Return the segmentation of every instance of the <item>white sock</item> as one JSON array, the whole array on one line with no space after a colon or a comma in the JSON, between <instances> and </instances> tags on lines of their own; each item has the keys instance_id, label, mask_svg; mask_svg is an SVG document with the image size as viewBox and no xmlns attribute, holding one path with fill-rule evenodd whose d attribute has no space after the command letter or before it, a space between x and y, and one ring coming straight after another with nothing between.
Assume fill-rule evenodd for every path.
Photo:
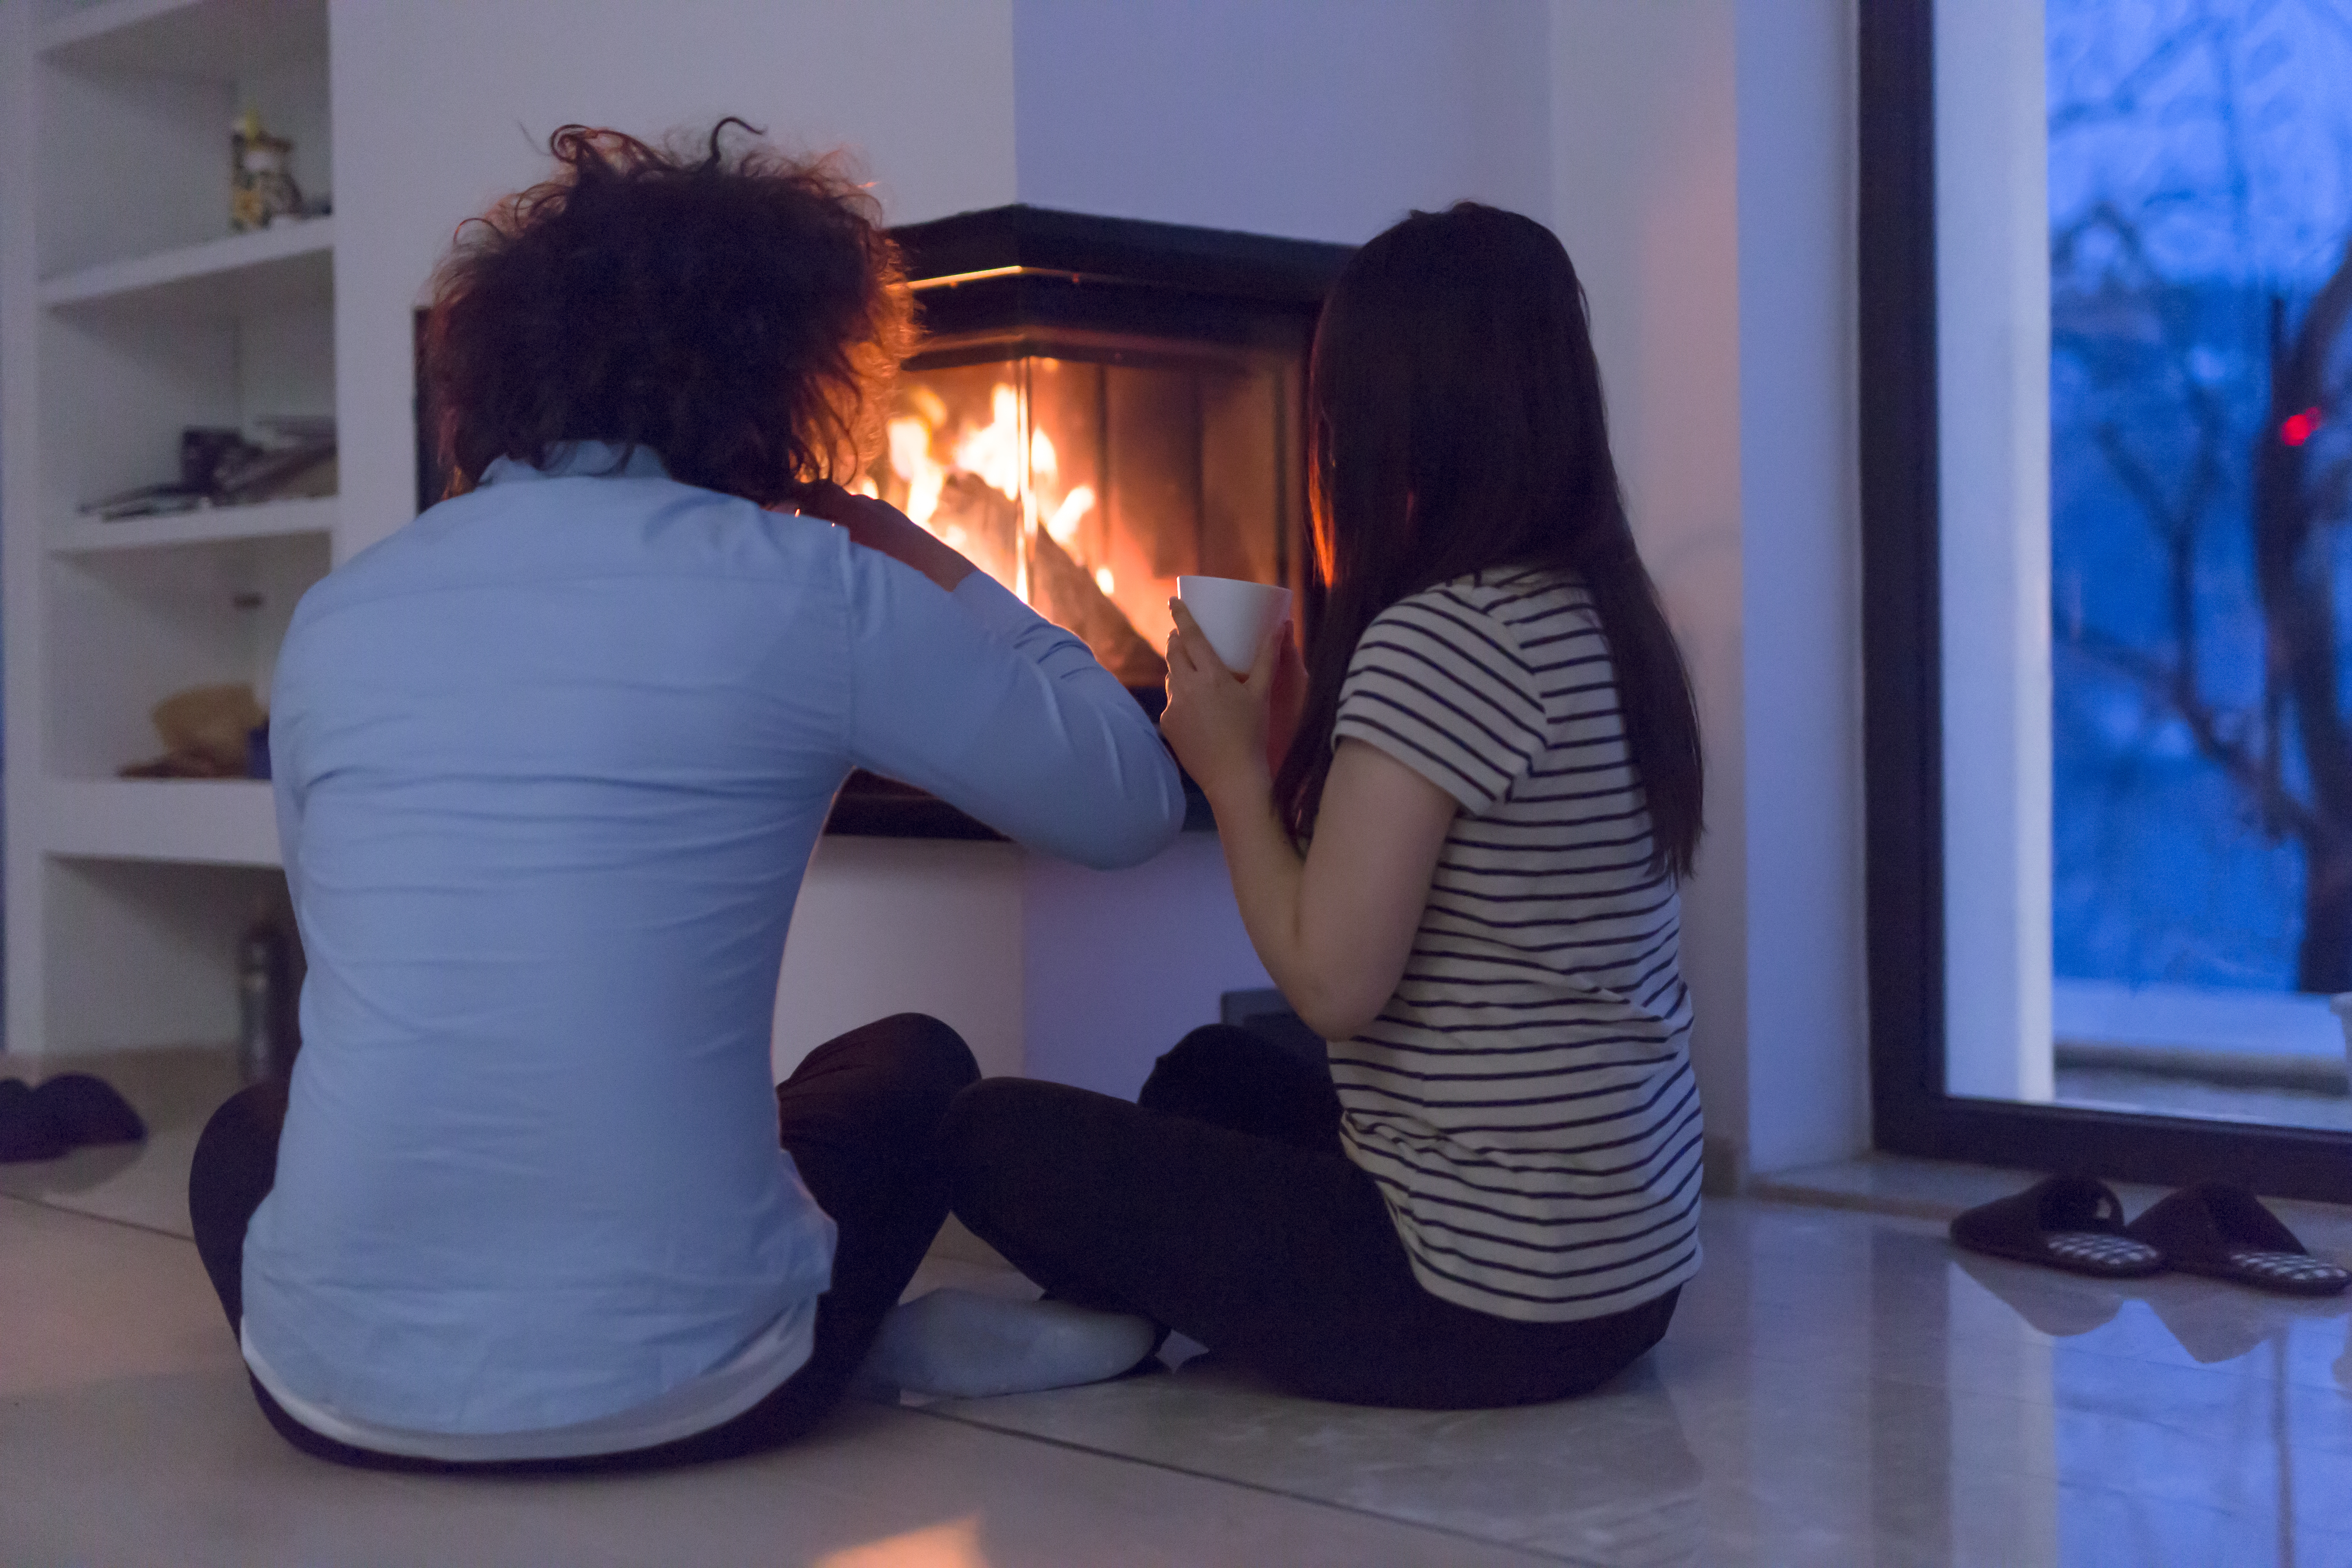
<instances>
[{"instance_id":1,"label":"white sock","mask_svg":"<svg viewBox=\"0 0 2352 1568\"><path fill-rule=\"evenodd\" d=\"M944 1287L895 1308L886 1319L859 1379L937 1396L974 1397L1042 1390L1100 1381L1127 1371L1151 1351L1157 1328L1142 1316L1085 1309L1062 1301L1009 1300Z\"/></svg>"}]
</instances>

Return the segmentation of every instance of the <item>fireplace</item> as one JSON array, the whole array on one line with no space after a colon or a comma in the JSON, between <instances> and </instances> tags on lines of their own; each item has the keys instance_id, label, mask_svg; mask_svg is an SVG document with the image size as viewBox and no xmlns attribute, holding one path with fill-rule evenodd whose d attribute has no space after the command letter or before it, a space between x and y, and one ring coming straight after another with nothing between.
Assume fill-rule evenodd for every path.
<instances>
[{"instance_id":1,"label":"fireplace","mask_svg":"<svg viewBox=\"0 0 2352 1568\"><path fill-rule=\"evenodd\" d=\"M1302 398L1307 349L1323 300L1349 247L1012 205L897 228L926 338L907 365L887 423L887 446L854 486L901 508L1055 622L1078 635L1153 716L1163 707L1167 603L1182 574L1237 577L1292 586L1304 620L1318 607L1305 568ZM919 789L860 771L844 786L828 833L994 840L995 832ZM446 493L423 372L424 311L416 316L419 510ZM1210 826L1205 803L1187 779L1188 827Z\"/></svg>"},{"instance_id":2,"label":"fireplace","mask_svg":"<svg viewBox=\"0 0 2352 1568\"><path fill-rule=\"evenodd\" d=\"M1348 247L1012 205L898 229L927 337L921 353L908 363L887 425L887 447L856 487L892 502L1087 645L1151 714L1164 706L1164 647L1177 576L1199 574L1263 581L1298 589L1303 616L1314 613L1305 569L1303 392L1306 356L1318 311ZM911 787L860 773L843 790L828 831L918 837L995 837L984 826ZM1207 826L1205 805L1188 784L1190 826Z\"/></svg>"}]
</instances>

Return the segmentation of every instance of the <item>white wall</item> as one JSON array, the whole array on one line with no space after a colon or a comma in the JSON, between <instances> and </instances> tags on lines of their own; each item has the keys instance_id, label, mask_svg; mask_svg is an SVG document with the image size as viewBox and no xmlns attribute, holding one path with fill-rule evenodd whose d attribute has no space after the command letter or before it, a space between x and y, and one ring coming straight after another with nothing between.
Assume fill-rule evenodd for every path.
<instances>
[{"instance_id":1,"label":"white wall","mask_svg":"<svg viewBox=\"0 0 2352 1568\"><path fill-rule=\"evenodd\" d=\"M922 1012L941 1019L961 1034L987 1076L1023 1071L1024 1016L1023 893L1024 853L1006 844L901 840L843 836L822 838L808 871L787 942L778 994L771 1060L780 1082L814 1047L841 1034L898 1012Z\"/></svg>"},{"instance_id":2,"label":"white wall","mask_svg":"<svg viewBox=\"0 0 2352 1568\"><path fill-rule=\"evenodd\" d=\"M1022 937L1027 1004L1025 1073L1127 1098L1136 1095L1155 1059L1194 1026L1217 1021L1222 993L1272 985L1240 922L1219 843L1213 834L1189 832L1153 862L1125 872L1100 872L1040 857L1028 860Z\"/></svg>"},{"instance_id":3,"label":"white wall","mask_svg":"<svg viewBox=\"0 0 2352 1568\"><path fill-rule=\"evenodd\" d=\"M1613 439L1636 528L1694 672L1708 749L1708 835L1685 900L1685 967L1697 1011L1694 1052L1709 1126L1711 1179L1838 1157L1866 1146L1866 1019L1862 952L1858 546L1852 389L1853 23L1845 0L1556 0L1553 9L1555 225L1584 277L1611 405Z\"/></svg>"},{"instance_id":4,"label":"white wall","mask_svg":"<svg viewBox=\"0 0 2352 1568\"><path fill-rule=\"evenodd\" d=\"M1100 0L1015 0L1013 26L1019 199L1044 206L1358 244L1415 207L1433 208L1468 197L1540 216L1549 204L1544 5L1537 0L1189 0L1181 4L1105 4Z\"/></svg>"}]
</instances>

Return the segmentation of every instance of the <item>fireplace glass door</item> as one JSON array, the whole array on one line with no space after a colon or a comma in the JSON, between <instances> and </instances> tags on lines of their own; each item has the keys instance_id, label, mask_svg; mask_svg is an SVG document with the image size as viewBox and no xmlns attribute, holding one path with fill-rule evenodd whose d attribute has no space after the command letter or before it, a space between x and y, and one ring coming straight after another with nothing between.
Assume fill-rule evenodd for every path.
<instances>
[{"instance_id":1,"label":"fireplace glass door","mask_svg":"<svg viewBox=\"0 0 2352 1568\"><path fill-rule=\"evenodd\" d=\"M1167 605L1182 574L1212 574L1295 586L1298 500L1297 356L1263 349L1071 332L1026 339L1008 356L1001 345L938 344L906 367L887 428L887 444L857 487L897 506L1055 623L1081 637L1108 670L1156 708L1171 620Z\"/></svg>"}]
</instances>

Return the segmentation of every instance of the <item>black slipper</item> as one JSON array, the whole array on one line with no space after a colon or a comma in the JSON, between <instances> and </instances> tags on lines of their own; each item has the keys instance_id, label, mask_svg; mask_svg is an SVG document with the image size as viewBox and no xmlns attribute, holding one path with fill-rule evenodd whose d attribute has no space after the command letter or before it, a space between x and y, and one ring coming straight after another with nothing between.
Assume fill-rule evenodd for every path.
<instances>
[{"instance_id":1,"label":"black slipper","mask_svg":"<svg viewBox=\"0 0 2352 1568\"><path fill-rule=\"evenodd\" d=\"M34 1102L47 1111L77 1146L127 1143L143 1141L147 1133L142 1120L117 1090L98 1078L84 1072L68 1072L45 1080L31 1092Z\"/></svg>"},{"instance_id":2,"label":"black slipper","mask_svg":"<svg viewBox=\"0 0 2352 1568\"><path fill-rule=\"evenodd\" d=\"M2334 1295L2352 1284L2352 1272L2313 1258L2294 1235L2243 1187L2215 1181L2184 1188L2159 1201L2126 1227L2127 1234L2162 1251L2171 1267L2180 1271L2224 1279L2278 1293L2308 1296Z\"/></svg>"},{"instance_id":3,"label":"black slipper","mask_svg":"<svg viewBox=\"0 0 2352 1568\"><path fill-rule=\"evenodd\" d=\"M51 1160L68 1152L74 1144L70 1133L20 1079L0 1080L0 1163L26 1163Z\"/></svg>"},{"instance_id":4,"label":"black slipper","mask_svg":"<svg viewBox=\"0 0 2352 1568\"><path fill-rule=\"evenodd\" d=\"M1958 1245L1981 1253L2099 1278L2115 1279L2139 1277L2161 1271L2168 1260L2160 1248L2125 1234L2120 1200L2104 1184L2085 1175L2051 1176L2025 1192L1969 1209L1952 1220L1948 1232Z\"/></svg>"}]
</instances>

